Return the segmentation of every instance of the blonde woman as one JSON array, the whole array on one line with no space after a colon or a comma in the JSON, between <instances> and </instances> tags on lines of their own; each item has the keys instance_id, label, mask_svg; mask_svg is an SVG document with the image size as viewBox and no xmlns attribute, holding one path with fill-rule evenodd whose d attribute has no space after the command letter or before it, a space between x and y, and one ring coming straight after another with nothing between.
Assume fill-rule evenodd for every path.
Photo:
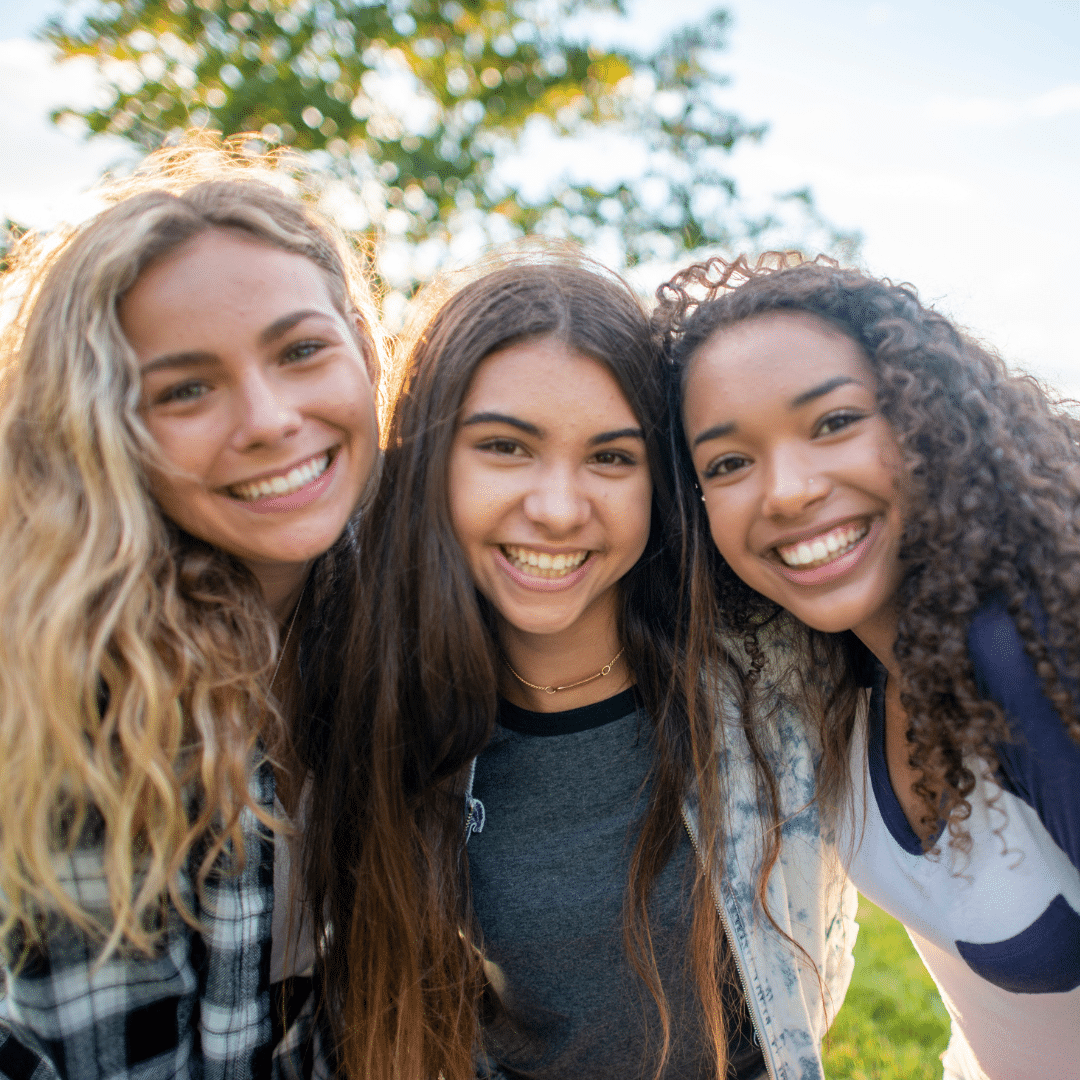
<instances>
[{"instance_id":1,"label":"blonde woman","mask_svg":"<svg viewBox=\"0 0 1080 1080\"><path fill-rule=\"evenodd\" d=\"M0 735L0 927L7 988L0 1006L0 1075L71 1078L270 1075L292 1051L291 1066L311 1068L312 1054L294 1014L304 1002L313 943L288 886L286 815L295 811L302 780L288 709L306 617L351 561L343 534L369 482L378 454L374 390L380 353L367 290L340 238L298 202L217 157L223 179L190 183L173 154L142 187L85 225L45 258L6 340L0 420Z\"/></svg>"}]
</instances>

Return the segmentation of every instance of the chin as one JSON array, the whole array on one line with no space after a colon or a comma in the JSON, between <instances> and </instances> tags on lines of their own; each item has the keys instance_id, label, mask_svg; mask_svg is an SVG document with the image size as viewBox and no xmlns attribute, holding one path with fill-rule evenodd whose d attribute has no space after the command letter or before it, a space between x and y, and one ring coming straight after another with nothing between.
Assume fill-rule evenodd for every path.
<instances>
[{"instance_id":1,"label":"chin","mask_svg":"<svg viewBox=\"0 0 1080 1080\"><path fill-rule=\"evenodd\" d=\"M865 608L845 605L839 605L828 607L816 605L809 608L799 605L786 605L781 601L777 601L799 620L815 630L825 633L839 633L853 629L872 616Z\"/></svg>"}]
</instances>

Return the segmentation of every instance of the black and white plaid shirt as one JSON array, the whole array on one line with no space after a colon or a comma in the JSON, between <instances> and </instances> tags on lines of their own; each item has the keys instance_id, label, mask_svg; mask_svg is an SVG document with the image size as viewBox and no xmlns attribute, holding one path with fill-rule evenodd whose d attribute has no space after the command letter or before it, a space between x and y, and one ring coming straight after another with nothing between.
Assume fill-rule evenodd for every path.
<instances>
[{"instance_id":1,"label":"black and white plaid shirt","mask_svg":"<svg viewBox=\"0 0 1080 1080\"><path fill-rule=\"evenodd\" d=\"M301 1080L326 1072L312 997L273 1006L269 978L274 898L273 842L249 812L244 823L248 856L241 874L208 879L200 904L190 873L182 884L203 931L195 933L174 910L155 956L113 954L104 964L95 964L100 947L69 925L60 927L17 973L6 972L6 996L0 999L0 1080L164 1080L175 1077L196 1080ZM87 910L109 910L100 848L80 847L65 866L66 883ZM264 763L252 777L252 793L267 811L274 807L274 770ZM310 988L310 980L296 980L297 990Z\"/></svg>"}]
</instances>

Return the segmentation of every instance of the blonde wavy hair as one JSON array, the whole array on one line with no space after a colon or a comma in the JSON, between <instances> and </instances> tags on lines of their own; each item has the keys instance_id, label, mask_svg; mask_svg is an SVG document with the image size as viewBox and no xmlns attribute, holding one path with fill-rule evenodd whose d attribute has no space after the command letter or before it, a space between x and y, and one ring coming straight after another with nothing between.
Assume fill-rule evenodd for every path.
<instances>
[{"instance_id":1,"label":"blonde wavy hair","mask_svg":"<svg viewBox=\"0 0 1080 1080\"><path fill-rule=\"evenodd\" d=\"M275 625L252 576L236 559L184 533L165 518L149 493L147 476L157 451L139 415L140 384L136 357L121 331L117 303L146 267L210 228L236 230L259 242L308 257L322 269L334 303L345 317L359 316L361 348L374 367L382 352L371 294L356 254L333 227L267 180L266 158L253 168L236 146L202 140L152 155L134 176L104 193L116 204L62 237L26 238L15 252L9 282L23 293L0 337L0 545L7 569L0 577L0 940L28 948L42 939L52 918L63 917L103 941L103 956L120 946L152 950L168 902L195 926L181 886L182 870L194 858L199 885L216 863L236 865L245 857L240 815L247 808L271 828L276 825L248 794L251 775L263 751L275 756L290 745L288 729L267 685L278 646ZM89 838L101 845L109 911L91 910L65 887L60 856Z\"/></svg>"}]
</instances>

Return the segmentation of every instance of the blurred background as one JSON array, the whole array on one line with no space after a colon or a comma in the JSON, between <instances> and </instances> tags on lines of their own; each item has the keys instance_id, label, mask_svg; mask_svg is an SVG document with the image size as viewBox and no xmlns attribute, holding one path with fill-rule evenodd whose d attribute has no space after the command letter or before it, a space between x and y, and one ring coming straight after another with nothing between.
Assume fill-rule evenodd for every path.
<instances>
[{"instance_id":1,"label":"blurred background","mask_svg":"<svg viewBox=\"0 0 1080 1080\"><path fill-rule=\"evenodd\" d=\"M97 205L86 192L105 169L128 170L145 150L193 122L229 133L260 131L250 150L280 142L297 148L293 170L342 224L375 238L390 322L397 320L411 287L442 265L462 263L488 244L528 232L576 236L647 292L700 253L786 247L825 252L918 287L922 296L998 349L1012 365L1036 372L1064 393L1080 396L1072 261L1080 238L1080 0L958 3L837 0L640 0L129 0L123 2L24 0L0 5L0 220L36 229L87 216Z\"/></svg>"}]
</instances>

